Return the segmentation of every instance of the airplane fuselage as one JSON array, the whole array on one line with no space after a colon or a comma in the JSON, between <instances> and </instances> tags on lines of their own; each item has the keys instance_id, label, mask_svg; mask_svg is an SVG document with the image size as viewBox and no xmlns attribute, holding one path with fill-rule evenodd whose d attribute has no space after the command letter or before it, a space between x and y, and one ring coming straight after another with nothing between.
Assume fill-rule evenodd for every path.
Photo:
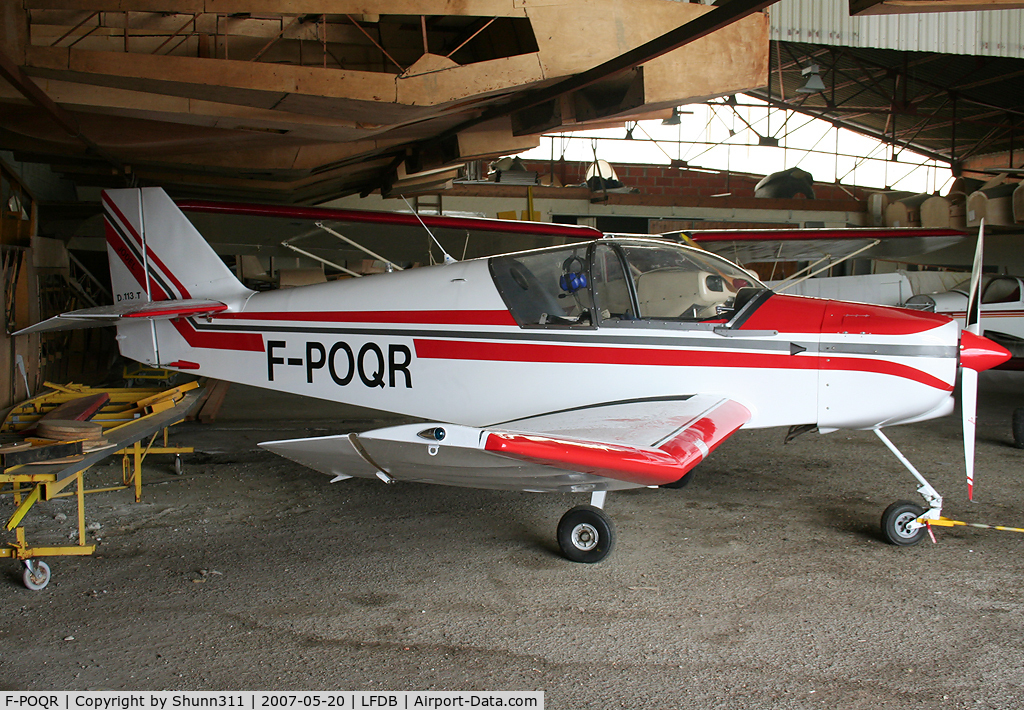
<instances>
[{"instance_id":1,"label":"airplane fuselage","mask_svg":"<svg viewBox=\"0 0 1024 710\"><path fill-rule=\"evenodd\" d=\"M957 366L958 329L952 320L928 313L760 292L738 319L733 312L701 320L599 317L601 303L590 308L594 318L521 325L497 287L492 260L477 260L254 294L230 313L156 323L160 362L215 378L474 427L605 402L654 399L700 392L718 394L742 403L751 410L750 428L816 423L820 428L867 428L950 413ZM561 263L562 253L547 249Z\"/></svg>"}]
</instances>

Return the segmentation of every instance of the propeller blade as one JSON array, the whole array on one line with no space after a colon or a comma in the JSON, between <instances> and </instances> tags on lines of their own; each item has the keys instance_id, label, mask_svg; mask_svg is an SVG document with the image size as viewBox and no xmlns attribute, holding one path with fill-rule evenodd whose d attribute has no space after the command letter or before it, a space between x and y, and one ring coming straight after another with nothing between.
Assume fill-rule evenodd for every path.
<instances>
[{"instance_id":1,"label":"propeller blade","mask_svg":"<svg viewBox=\"0 0 1024 710\"><path fill-rule=\"evenodd\" d=\"M978 371L961 365L961 402L965 463L969 500L973 500L976 424ZM964 330L976 336L981 334L980 315L980 301L981 273L983 265L984 217L980 223L975 255L972 269L971 284Z\"/></svg>"},{"instance_id":2,"label":"propeller blade","mask_svg":"<svg viewBox=\"0 0 1024 710\"><path fill-rule=\"evenodd\" d=\"M980 298L981 276L983 265L984 217L980 223L975 255L973 263L968 305L965 324L965 329L976 335L981 335L980 316Z\"/></svg>"},{"instance_id":3,"label":"propeller blade","mask_svg":"<svg viewBox=\"0 0 1024 710\"><path fill-rule=\"evenodd\" d=\"M974 469L975 449L978 372L968 368L961 368L961 404L963 428L965 463L969 500L973 500Z\"/></svg>"}]
</instances>

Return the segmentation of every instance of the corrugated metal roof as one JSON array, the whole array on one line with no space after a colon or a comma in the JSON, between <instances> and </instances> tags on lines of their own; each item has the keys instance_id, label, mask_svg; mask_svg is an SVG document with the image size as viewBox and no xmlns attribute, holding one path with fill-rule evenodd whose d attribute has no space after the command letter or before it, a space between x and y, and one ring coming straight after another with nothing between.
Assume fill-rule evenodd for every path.
<instances>
[{"instance_id":1,"label":"corrugated metal roof","mask_svg":"<svg viewBox=\"0 0 1024 710\"><path fill-rule=\"evenodd\" d=\"M769 9L771 20L771 38L775 40L813 44L945 53L962 55L1024 58L1024 10L995 10L964 12L945 12L853 17L849 15L848 0L780 0Z\"/></svg>"}]
</instances>

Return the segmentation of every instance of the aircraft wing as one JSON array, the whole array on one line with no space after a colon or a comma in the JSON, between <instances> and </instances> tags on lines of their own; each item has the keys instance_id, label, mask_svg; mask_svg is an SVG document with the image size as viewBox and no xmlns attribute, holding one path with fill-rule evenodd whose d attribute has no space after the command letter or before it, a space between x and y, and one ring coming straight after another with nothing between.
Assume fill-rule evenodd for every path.
<instances>
[{"instance_id":1,"label":"aircraft wing","mask_svg":"<svg viewBox=\"0 0 1024 710\"><path fill-rule=\"evenodd\" d=\"M751 418L750 410L734 401L709 394L651 400L613 403L559 412L482 428L436 423L409 424L354 434L260 443L262 447L339 479L355 476L504 490L582 492L662 485L679 481L723 441Z\"/></svg>"},{"instance_id":2,"label":"aircraft wing","mask_svg":"<svg viewBox=\"0 0 1024 710\"><path fill-rule=\"evenodd\" d=\"M500 243L508 250L527 249L551 243L550 239L567 240L593 240L601 237L603 233L591 227L544 222L501 220L475 217L384 212L317 207L242 204L192 200L177 203L202 234L207 235L214 247L222 254L295 255L281 245L284 240L327 259L336 259L343 253L362 254L315 225L321 223L342 235L398 262L422 259L422 243L426 235L424 225L450 253L458 257L469 248L476 254L481 238L489 244Z\"/></svg>"},{"instance_id":3,"label":"aircraft wing","mask_svg":"<svg viewBox=\"0 0 1024 710\"><path fill-rule=\"evenodd\" d=\"M18 331L14 335L38 332L76 329L114 325L121 319L168 319L206 315L227 310L228 306L224 302L213 300L188 299L186 300L169 300L148 302L136 301L114 305L72 311L64 313Z\"/></svg>"},{"instance_id":4,"label":"aircraft wing","mask_svg":"<svg viewBox=\"0 0 1024 710\"><path fill-rule=\"evenodd\" d=\"M784 261L814 261L826 257L839 260L869 246L857 256L861 258L896 259L928 253L959 243L968 235L961 230L942 228L846 228L838 229L695 230L661 235L667 237L683 235L705 249L742 264Z\"/></svg>"}]
</instances>

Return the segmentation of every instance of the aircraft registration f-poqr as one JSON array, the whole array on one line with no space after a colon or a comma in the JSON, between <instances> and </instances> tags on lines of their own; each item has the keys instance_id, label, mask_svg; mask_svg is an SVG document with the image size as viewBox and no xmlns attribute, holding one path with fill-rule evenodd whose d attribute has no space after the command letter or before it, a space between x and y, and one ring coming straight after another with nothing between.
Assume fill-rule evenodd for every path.
<instances>
[{"instance_id":1,"label":"aircraft registration f-poqr","mask_svg":"<svg viewBox=\"0 0 1024 710\"><path fill-rule=\"evenodd\" d=\"M741 427L787 427L830 432L841 428L873 430L917 479L927 508L903 501L890 506L882 516L883 535L896 545L916 544L941 513L942 498L881 431L883 427L949 415L958 368L985 371L1009 357L1005 349L934 313L777 294L728 260L696 248L639 236L606 236L567 245L273 291L255 292L241 284L181 211L160 188L109 190L102 196L115 305L65 313L21 332L116 324L121 354L145 364L423 418L425 423L260 445L339 480L356 477L508 490L589 493L591 503L573 508L559 522L557 534L562 552L572 561L599 562L613 549L614 524L602 510L607 491L641 487L679 487L689 482L691 470ZM410 215L364 214L385 227ZM974 402L966 402L963 410L973 418Z\"/></svg>"}]
</instances>

